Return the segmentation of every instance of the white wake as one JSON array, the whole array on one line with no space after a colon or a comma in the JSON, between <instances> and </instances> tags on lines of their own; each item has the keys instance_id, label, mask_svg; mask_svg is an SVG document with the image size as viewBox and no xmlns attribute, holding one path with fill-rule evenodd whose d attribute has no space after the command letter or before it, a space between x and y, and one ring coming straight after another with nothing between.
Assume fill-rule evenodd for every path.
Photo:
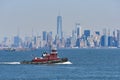
<instances>
[{"instance_id":1,"label":"white wake","mask_svg":"<svg viewBox=\"0 0 120 80\"><path fill-rule=\"evenodd\" d=\"M20 62L0 62L0 64L20 64ZM73 64L69 61L65 62L59 63L54 63L57 64Z\"/></svg>"},{"instance_id":2,"label":"white wake","mask_svg":"<svg viewBox=\"0 0 120 80\"><path fill-rule=\"evenodd\" d=\"M73 64L69 61L66 62L58 63L55 64Z\"/></svg>"},{"instance_id":3,"label":"white wake","mask_svg":"<svg viewBox=\"0 0 120 80\"><path fill-rule=\"evenodd\" d=\"M0 62L0 64L20 64L20 62Z\"/></svg>"}]
</instances>

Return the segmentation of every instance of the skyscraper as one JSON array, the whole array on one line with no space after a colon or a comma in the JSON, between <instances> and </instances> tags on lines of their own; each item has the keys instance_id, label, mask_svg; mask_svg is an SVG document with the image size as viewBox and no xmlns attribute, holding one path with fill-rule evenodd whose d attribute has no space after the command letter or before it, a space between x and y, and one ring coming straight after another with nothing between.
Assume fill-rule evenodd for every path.
<instances>
[{"instance_id":1,"label":"skyscraper","mask_svg":"<svg viewBox=\"0 0 120 80\"><path fill-rule=\"evenodd\" d=\"M84 30L84 35L86 38L87 39L90 35L90 30Z\"/></svg>"},{"instance_id":2,"label":"skyscraper","mask_svg":"<svg viewBox=\"0 0 120 80\"><path fill-rule=\"evenodd\" d=\"M57 16L57 34L60 40L61 38L62 40L62 16Z\"/></svg>"},{"instance_id":3,"label":"skyscraper","mask_svg":"<svg viewBox=\"0 0 120 80\"><path fill-rule=\"evenodd\" d=\"M19 36L15 36L14 39L14 46L17 47L19 46L20 39Z\"/></svg>"},{"instance_id":4,"label":"skyscraper","mask_svg":"<svg viewBox=\"0 0 120 80\"><path fill-rule=\"evenodd\" d=\"M42 40L42 46L45 47L47 46L47 32L45 31L43 31L43 40L42 38L43 42Z\"/></svg>"},{"instance_id":5,"label":"skyscraper","mask_svg":"<svg viewBox=\"0 0 120 80\"><path fill-rule=\"evenodd\" d=\"M47 41L47 32L45 31L43 31L43 40L46 41Z\"/></svg>"},{"instance_id":6,"label":"skyscraper","mask_svg":"<svg viewBox=\"0 0 120 80\"><path fill-rule=\"evenodd\" d=\"M108 36L106 28L104 28L103 31L103 36L101 38L101 42L103 42L103 47L107 47L108 45ZM101 45L102 47L102 44Z\"/></svg>"},{"instance_id":7,"label":"skyscraper","mask_svg":"<svg viewBox=\"0 0 120 80\"><path fill-rule=\"evenodd\" d=\"M117 41L118 43L117 42L117 47L120 47L120 30L117 30Z\"/></svg>"},{"instance_id":8,"label":"skyscraper","mask_svg":"<svg viewBox=\"0 0 120 80\"><path fill-rule=\"evenodd\" d=\"M82 35L82 30L80 24L81 23L76 23L76 29L77 37L81 37Z\"/></svg>"}]
</instances>

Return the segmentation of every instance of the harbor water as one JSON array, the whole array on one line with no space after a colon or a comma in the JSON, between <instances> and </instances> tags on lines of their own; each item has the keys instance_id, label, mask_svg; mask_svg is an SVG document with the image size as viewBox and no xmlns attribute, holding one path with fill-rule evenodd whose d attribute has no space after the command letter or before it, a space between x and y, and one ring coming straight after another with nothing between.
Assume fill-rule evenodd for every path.
<instances>
[{"instance_id":1,"label":"harbor water","mask_svg":"<svg viewBox=\"0 0 120 80\"><path fill-rule=\"evenodd\" d=\"M69 60L69 62L64 64L51 64L37 65L19 64L20 61L26 60L30 60L34 57L37 56L41 56L44 49L39 49L41 50L27 51L17 51L13 52L7 51L0 51L0 80L120 80L120 49L59 49L58 52L59 57L67 57Z\"/></svg>"}]
</instances>

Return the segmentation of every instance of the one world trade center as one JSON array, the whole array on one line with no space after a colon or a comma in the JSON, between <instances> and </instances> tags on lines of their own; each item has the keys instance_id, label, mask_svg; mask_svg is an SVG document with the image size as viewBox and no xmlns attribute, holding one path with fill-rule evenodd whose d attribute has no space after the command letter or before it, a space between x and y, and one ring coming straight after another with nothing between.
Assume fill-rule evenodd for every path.
<instances>
[{"instance_id":1,"label":"one world trade center","mask_svg":"<svg viewBox=\"0 0 120 80\"><path fill-rule=\"evenodd\" d=\"M60 40L61 38L62 40L62 16L57 16L57 34Z\"/></svg>"}]
</instances>

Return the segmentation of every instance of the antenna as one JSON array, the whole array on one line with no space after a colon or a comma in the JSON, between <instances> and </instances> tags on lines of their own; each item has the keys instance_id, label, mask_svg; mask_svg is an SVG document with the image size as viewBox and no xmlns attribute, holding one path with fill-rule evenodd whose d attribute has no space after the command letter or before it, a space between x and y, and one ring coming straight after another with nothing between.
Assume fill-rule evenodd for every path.
<instances>
[{"instance_id":1,"label":"antenna","mask_svg":"<svg viewBox=\"0 0 120 80\"><path fill-rule=\"evenodd\" d=\"M17 29L17 36L19 36L20 32L19 27Z\"/></svg>"},{"instance_id":2,"label":"antenna","mask_svg":"<svg viewBox=\"0 0 120 80\"><path fill-rule=\"evenodd\" d=\"M59 8L58 16L60 16L60 10Z\"/></svg>"},{"instance_id":3,"label":"antenna","mask_svg":"<svg viewBox=\"0 0 120 80\"><path fill-rule=\"evenodd\" d=\"M34 34L34 32L33 27L32 29L32 38Z\"/></svg>"}]
</instances>

